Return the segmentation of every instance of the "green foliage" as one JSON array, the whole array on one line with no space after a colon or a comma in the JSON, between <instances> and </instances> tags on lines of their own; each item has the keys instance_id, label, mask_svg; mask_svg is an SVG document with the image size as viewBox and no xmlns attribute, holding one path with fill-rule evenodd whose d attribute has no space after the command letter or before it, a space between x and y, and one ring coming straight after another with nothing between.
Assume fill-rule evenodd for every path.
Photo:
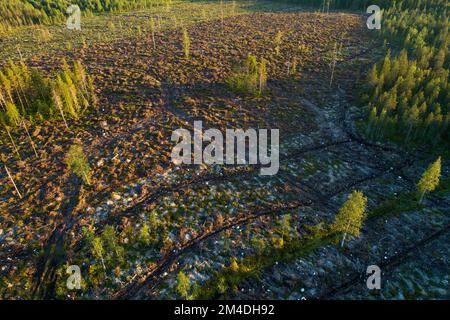
<instances>
[{"instance_id":1,"label":"green foliage","mask_svg":"<svg viewBox=\"0 0 450 320\"><path fill-rule=\"evenodd\" d=\"M279 55L280 53L280 48L282 41L283 33L282 31L278 31L274 39L274 42L276 55Z\"/></svg>"},{"instance_id":2,"label":"green foliage","mask_svg":"<svg viewBox=\"0 0 450 320\"><path fill-rule=\"evenodd\" d=\"M402 193L397 196L388 198L388 199L382 201L378 206L374 208L368 213L368 217L372 218L373 217L392 216L397 214L403 212L414 210L419 210L423 208L423 206L419 204L416 200L416 193L407 192L409 193Z\"/></svg>"},{"instance_id":3,"label":"green foliage","mask_svg":"<svg viewBox=\"0 0 450 320\"><path fill-rule=\"evenodd\" d=\"M239 266L236 260L236 259L233 258L231 262L230 267L229 267L231 271L236 272L240 271L239 270Z\"/></svg>"},{"instance_id":4,"label":"green foliage","mask_svg":"<svg viewBox=\"0 0 450 320\"><path fill-rule=\"evenodd\" d=\"M92 78L88 75L79 61L75 61L72 70L64 61L62 71L58 73L52 78L43 76L42 72L37 69L30 69L23 63L13 63L11 60L0 72L0 115L6 115L7 122L11 126L17 126L21 117L37 121L51 118L59 113L66 123L66 117L70 117L76 119L90 106L96 105L97 101L94 90Z\"/></svg>"},{"instance_id":5,"label":"green foliage","mask_svg":"<svg viewBox=\"0 0 450 320\"><path fill-rule=\"evenodd\" d=\"M417 188L421 196L420 201L422 201L425 193L434 191L438 187L440 179L441 171L441 157L439 157L434 163L430 164L426 171L423 174L421 178L417 184Z\"/></svg>"},{"instance_id":6,"label":"green foliage","mask_svg":"<svg viewBox=\"0 0 450 320\"><path fill-rule=\"evenodd\" d=\"M301 238L297 237L285 243L284 247L273 247L266 251L242 259L239 263L233 258L229 266L225 267L221 270L213 275L213 277L201 287L193 293L193 297L197 299L217 299L217 294L224 294L230 290L236 290L238 285L241 281L250 277L257 277L260 270L277 262L282 261L291 261L299 257L306 255L315 249L326 244L330 244L337 238L328 228L326 232L318 234L313 231L307 236Z\"/></svg>"},{"instance_id":7,"label":"green foliage","mask_svg":"<svg viewBox=\"0 0 450 320\"><path fill-rule=\"evenodd\" d=\"M342 241L342 245L344 243L346 235L359 236L361 227L364 219L364 215L367 204L367 199L362 192L357 191L353 191L349 196L347 200L340 209L335 219L332 229L334 232L343 233L344 237Z\"/></svg>"},{"instance_id":8,"label":"green foliage","mask_svg":"<svg viewBox=\"0 0 450 320\"><path fill-rule=\"evenodd\" d=\"M104 229L102 233L102 240L108 253L106 259L108 263L122 263L124 260L124 248L120 245L116 235L116 232L114 227L108 224Z\"/></svg>"},{"instance_id":9,"label":"green foliage","mask_svg":"<svg viewBox=\"0 0 450 320\"><path fill-rule=\"evenodd\" d=\"M103 260L105 259L103 258L105 251L103 245L103 243L100 237L94 237L92 238L91 247L91 253L94 258L98 260L102 261L102 265L104 263Z\"/></svg>"},{"instance_id":10,"label":"green foliage","mask_svg":"<svg viewBox=\"0 0 450 320\"><path fill-rule=\"evenodd\" d=\"M267 76L266 60L262 58L260 62L258 62L256 57L252 55L248 55L247 59L243 65L238 66L233 69L231 76L227 80L227 84L231 90L240 93L245 93L255 95L257 96L263 94L264 89L266 88Z\"/></svg>"},{"instance_id":11,"label":"green foliage","mask_svg":"<svg viewBox=\"0 0 450 320\"><path fill-rule=\"evenodd\" d=\"M120 243L116 232L114 227L110 225L106 225L102 232L100 236L95 235L92 229L83 228L83 232L85 241L89 244L90 252L93 258L100 262L104 270L104 271L111 270L116 266L119 266L125 262L125 250Z\"/></svg>"},{"instance_id":12,"label":"green foliage","mask_svg":"<svg viewBox=\"0 0 450 320\"><path fill-rule=\"evenodd\" d=\"M191 42L187 31L184 27L183 29L183 40L182 38L183 49L184 55L186 59L189 59L190 55L190 50Z\"/></svg>"},{"instance_id":13,"label":"green foliage","mask_svg":"<svg viewBox=\"0 0 450 320\"><path fill-rule=\"evenodd\" d=\"M139 236L139 241L144 245L148 246L152 241L152 236L151 238L149 227L147 223L144 223L140 231Z\"/></svg>"},{"instance_id":14,"label":"green foliage","mask_svg":"<svg viewBox=\"0 0 450 320\"><path fill-rule=\"evenodd\" d=\"M62 22L67 19L66 10L70 5L75 4L79 6L83 13L89 15L93 13L126 11L147 8L157 6L167 5L168 0L7 0L0 3L0 20L4 26L16 26L38 24L48 24Z\"/></svg>"},{"instance_id":15,"label":"green foliage","mask_svg":"<svg viewBox=\"0 0 450 320\"><path fill-rule=\"evenodd\" d=\"M66 157L66 163L73 172L82 179L86 184L90 184L90 167L86 157L81 146L77 145L72 145L70 148Z\"/></svg>"},{"instance_id":16,"label":"green foliage","mask_svg":"<svg viewBox=\"0 0 450 320\"><path fill-rule=\"evenodd\" d=\"M368 105L368 116L367 135L374 139L388 139L402 144L413 145L429 145L448 144L450 133L450 125L449 44L450 40L449 29L449 21L446 15L448 2L444 0L439 0L415 2L403 0L395 3L383 13L383 26L381 32L386 39L400 47L398 55L392 56L390 50L382 60L368 72L367 81L362 100Z\"/></svg>"},{"instance_id":17,"label":"green foliage","mask_svg":"<svg viewBox=\"0 0 450 320\"><path fill-rule=\"evenodd\" d=\"M190 288L190 281L188 277L181 271L178 274L177 278L177 282L176 289L178 294L182 297L186 299L187 299L189 290Z\"/></svg>"},{"instance_id":18,"label":"green foliage","mask_svg":"<svg viewBox=\"0 0 450 320\"><path fill-rule=\"evenodd\" d=\"M290 238L291 230L291 216L287 214L283 216L279 224L280 224L280 231L282 238L283 239L285 240Z\"/></svg>"},{"instance_id":19,"label":"green foliage","mask_svg":"<svg viewBox=\"0 0 450 320\"><path fill-rule=\"evenodd\" d=\"M8 122L11 126L14 126L19 125L20 121L20 114L15 104L11 102L7 102L6 105L6 113L5 111L6 118Z\"/></svg>"}]
</instances>

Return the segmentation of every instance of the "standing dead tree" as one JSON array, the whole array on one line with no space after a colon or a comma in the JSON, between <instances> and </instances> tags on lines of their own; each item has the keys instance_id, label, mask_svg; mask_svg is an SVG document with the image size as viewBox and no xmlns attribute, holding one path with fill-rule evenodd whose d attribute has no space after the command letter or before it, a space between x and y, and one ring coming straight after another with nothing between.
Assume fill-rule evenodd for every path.
<instances>
[{"instance_id":1,"label":"standing dead tree","mask_svg":"<svg viewBox=\"0 0 450 320\"><path fill-rule=\"evenodd\" d=\"M20 199L21 197L22 199L22 196L12 176L5 163L4 166L4 167L8 176L14 187Z\"/></svg>"}]
</instances>

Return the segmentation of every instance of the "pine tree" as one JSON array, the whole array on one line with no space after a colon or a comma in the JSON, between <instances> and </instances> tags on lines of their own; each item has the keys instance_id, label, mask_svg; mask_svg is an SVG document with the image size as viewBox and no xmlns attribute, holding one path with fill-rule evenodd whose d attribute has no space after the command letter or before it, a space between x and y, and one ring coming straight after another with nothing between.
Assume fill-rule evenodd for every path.
<instances>
[{"instance_id":1,"label":"pine tree","mask_svg":"<svg viewBox=\"0 0 450 320\"><path fill-rule=\"evenodd\" d=\"M6 105L6 116L9 124L14 126L19 125L21 121L21 117L19 112L15 104L11 102L7 102Z\"/></svg>"},{"instance_id":2,"label":"pine tree","mask_svg":"<svg viewBox=\"0 0 450 320\"><path fill-rule=\"evenodd\" d=\"M186 300L188 297L188 293L190 286L190 281L188 277L181 271L178 273L177 280L177 284L176 289L179 295L185 298Z\"/></svg>"},{"instance_id":3,"label":"pine tree","mask_svg":"<svg viewBox=\"0 0 450 320\"><path fill-rule=\"evenodd\" d=\"M103 245L102 239L99 237L93 237L91 244L91 252L94 257L95 258L99 260L100 260L104 270L106 271L106 267L104 261L104 255L105 251Z\"/></svg>"},{"instance_id":4,"label":"pine tree","mask_svg":"<svg viewBox=\"0 0 450 320\"><path fill-rule=\"evenodd\" d=\"M183 46L184 54L186 59L189 59L190 54L190 50L191 42L187 31L184 27L183 29Z\"/></svg>"},{"instance_id":5,"label":"pine tree","mask_svg":"<svg viewBox=\"0 0 450 320\"><path fill-rule=\"evenodd\" d=\"M155 33L155 26L154 19L152 18L150 18L150 29L152 38L153 48L155 50L156 50Z\"/></svg>"},{"instance_id":6,"label":"pine tree","mask_svg":"<svg viewBox=\"0 0 450 320\"><path fill-rule=\"evenodd\" d=\"M109 225L107 225L104 229L102 233L102 237L103 243L104 243L108 253L108 259L111 260L112 258L113 253L115 257L115 260L119 262L123 262L124 258L124 250L122 246L120 245L116 236L116 232L113 226Z\"/></svg>"},{"instance_id":7,"label":"pine tree","mask_svg":"<svg viewBox=\"0 0 450 320\"><path fill-rule=\"evenodd\" d=\"M69 129L66 119L64 115L63 105L62 100L59 93L58 93L56 89L53 89L52 94L52 96L53 102L57 109L59 110L64 123L67 129Z\"/></svg>"},{"instance_id":8,"label":"pine tree","mask_svg":"<svg viewBox=\"0 0 450 320\"><path fill-rule=\"evenodd\" d=\"M263 58L262 58L259 64L258 72L259 84L259 93L262 94L262 93L265 89L267 84L267 73L266 60Z\"/></svg>"},{"instance_id":9,"label":"pine tree","mask_svg":"<svg viewBox=\"0 0 450 320\"><path fill-rule=\"evenodd\" d=\"M378 73L376 65L374 65L369 72L367 82L368 80L369 89L372 90L377 86L379 80L378 77Z\"/></svg>"},{"instance_id":10,"label":"pine tree","mask_svg":"<svg viewBox=\"0 0 450 320\"><path fill-rule=\"evenodd\" d=\"M275 49L276 55L279 55L280 53L280 48L282 41L283 33L282 31L278 31L274 39Z\"/></svg>"},{"instance_id":11,"label":"pine tree","mask_svg":"<svg viewBox=\"0 0 450 320\"><path fill-rule=\"evenodd\" d=\"M230 267L229 267L231 271L236 272L240 271L239 270L239 265L236 260L235 258L232 258L230 265Z\"/></svg>"},{"instance_id":12,"label":"pine tree","mask_svg":"<svg viewBox=\"0 0 450 320\"><path fill-rule=\"evenodd\" d=\"M140 231L139 238L140 242L145 245L148 246L151 242L151 237L149 229L148 223L144 223Z\"/></svg>"},{"instance_id":13,"label":"pine tree","mask_svg":"<svg viewBox=\"0 0 450 320\"><path fill-rule=\"evenodd\" d=\"M340 232L344 234L342 239L341 246L343 246L347 235L351 235L356 237L359 236L361 227L364 219L364 215L366 208L367 203L367 199L362 192L357 191L353 191L349 196L347 200L340 209L331 228L336 232Z\"/></svg>"},{"instance_id":14,"label":"pine tree","mask_svg":"<svg viewBox=\"0 0 450 320\"><path fill-rule=\"evenodd\" d=\"M420 202L421 204L426 193L434 191L439 184L440 177L441 171L441 156L435 162L429 165L429 166L423 174L420 180L417 184L417 188L420 194Z\"/></svg>"},{"instance_id":15,"label":"pine tree","mask_svg":"<svg viewBox=\"0 0 450 320\"><path fill-rule=\"evenodd\" d=\"M90 185L90 167L86 157L83 152L82 146L76 145L72 145L70 148L68 153L66 157L66 162L70 169L78 176L87 184Z\"/></svg>"}]
</instances>

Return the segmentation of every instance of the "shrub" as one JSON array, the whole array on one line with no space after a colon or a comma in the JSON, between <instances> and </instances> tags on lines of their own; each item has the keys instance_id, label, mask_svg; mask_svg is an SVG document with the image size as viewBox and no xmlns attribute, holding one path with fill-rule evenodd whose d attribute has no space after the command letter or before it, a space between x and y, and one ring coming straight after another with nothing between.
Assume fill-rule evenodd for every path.
<instances>
[{"instance_id":1,"label":"shrub","mask_svg":"<svg viewBox=\"0 0 450 320\"><path fill-rule=\"evenodd\" d=\"M267 75L266 60L262 58L259 64L256 57L252 55L248 55L247 60L241 65L234 68L231 75L227 80L227 84L231 90L240 93L245 93L255 95L262 95L266 87Z\"/></svg>"}]
</instances>

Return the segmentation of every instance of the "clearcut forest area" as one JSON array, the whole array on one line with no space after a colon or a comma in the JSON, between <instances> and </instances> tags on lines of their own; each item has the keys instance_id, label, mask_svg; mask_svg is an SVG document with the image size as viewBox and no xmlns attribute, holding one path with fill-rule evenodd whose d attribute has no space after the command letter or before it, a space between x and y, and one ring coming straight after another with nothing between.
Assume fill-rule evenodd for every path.
<instances>
[{"instance_id":1,"label":"clearcut forest area","mask_svg":"<svg viewBox=\"0 0 450 320\"><path fill-rule=\"evenodd\" d=\"M303 0L279 1L85 0L1 0L0 4L0 299L291 299L450 299L450 162L449 5L447 0ZM258 146L253 145L251 133L240 140L245 151L243 162L225 146L225 132L258 132ZM182 150L184 163L173 161L177 143L184 139L178 132L194 137ZM381 269L381 288L369 288L368 266ZM277 168L275 174L261 174L269 165L261 160L263 150ZM203 140L195 144L198 122L202 124ZM380 13L367 12L369 5L378 5ZM222 145L228 161L220 161ZM205 132L214 132L214 138L205 139ZM207 161L207 150L216 161ZM253 150L259 161L250 161Z\"/></svg>"}]
</instances>

